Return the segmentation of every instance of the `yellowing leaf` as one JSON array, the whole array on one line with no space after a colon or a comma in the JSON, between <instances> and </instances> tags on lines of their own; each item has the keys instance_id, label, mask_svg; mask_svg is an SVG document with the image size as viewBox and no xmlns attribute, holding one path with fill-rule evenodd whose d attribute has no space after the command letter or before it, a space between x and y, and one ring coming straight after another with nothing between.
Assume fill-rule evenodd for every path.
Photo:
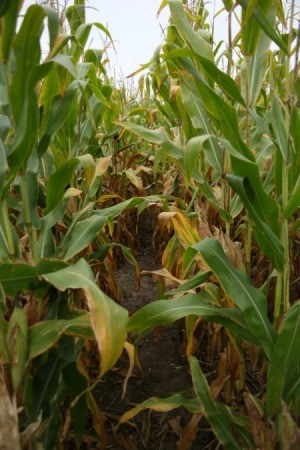
<instances>
[{"instance_id":1,"label":"yellowing leaf","mask_svg":"<svg viewBox=\"0 0 300 450\"><path fill-rule=\"evenodd\" d=\"M125 172L130 182L138 189L139 193L143 191L143 183L142 179L138 176L136 174L132 169L127 169Z\"/></svg>"}]
</instances>

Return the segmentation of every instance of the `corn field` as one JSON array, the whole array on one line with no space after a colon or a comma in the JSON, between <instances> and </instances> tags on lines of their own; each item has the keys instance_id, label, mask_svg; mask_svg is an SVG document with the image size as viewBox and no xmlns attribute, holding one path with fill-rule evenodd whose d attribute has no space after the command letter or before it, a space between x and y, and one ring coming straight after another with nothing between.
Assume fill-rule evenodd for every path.
<instances>
[{"instance_id":1,"label":"corn field","mask_svg":"<svg viewBox=\"0 0 300 450\"><path fill-rule=\"evenodd\" d=\"M103 24L85 22L85 0L77 0L59 9L54 1L31 5L21 17L22 0L1 0L0 9L0 446L2 450L105 449L229 449L296 450L300 448L300 107L299 49L300 45L299 3L295 0L224 0L218 15L224 16L224 41L215 42L211 17L203 0L162 0L159 12L169 7L170 17L162 45L142 68L136 90L117 85L109 74L106 49L87 46L92 27L100 32L107 46L113 47L113 37ZM162 384L160 369L168 351L165 345L168 329L177 335L176 351L186 382L175 391L169 390L170 375L166 374L162 396L150 395L126 400L127 389L137 393L145 369L138 354L146 341L149 355L159 339L161 358L150 371ZM124 280L144 297L142 280L146 278L157 287L157 295L132 310L124 300L117 271L126 265L134 271ZM148 238L156 268L141 270L138 256ZM44 27L49 31L49 45L42 58L41 39ZM116 406L114 414L99 392L108 392Z\"/></svg>"}]
</instances>

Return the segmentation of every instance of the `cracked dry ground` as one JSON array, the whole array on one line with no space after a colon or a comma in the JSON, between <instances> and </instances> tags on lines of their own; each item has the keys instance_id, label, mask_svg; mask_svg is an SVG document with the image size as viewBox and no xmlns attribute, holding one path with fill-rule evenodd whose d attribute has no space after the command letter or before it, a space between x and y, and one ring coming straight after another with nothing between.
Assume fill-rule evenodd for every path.
<instances>
[{"instance_id":1,"label":"cracked dry ground","mask_svg":"<svg viewBox=\"0 0 300 450\"><path fill-rule=\"evenodd\" d=\"M167 397L173 394L186 391L192 388L191 379L184 354L183 336L179 323L155 331L141 339L138 345L138 355L141 369L135 368L127 386L126 395L122 399L122 388L128 367L128 356L124 354L113 371L107 374L103 381L98 386L95 393L100 408L106 416L106 430L109 440L106 448L116 450L122 449L133 450L143 449L156 450L167 450L178 449L182 450L211 449L217 448L217 444L205 421L199 417L188 412L183 408L179 408L168 413L159 413L147 410L140 413L128 423L122 425L116 429L119 417L125 412L151 397ZM127 308L130 314L147 304L158 299L158 286L149 276L141 276L140 289L137 289L134 267L125 261L117 271L116 277L121 289L123 306ZM152 248L152 239L153 231L150 221L146 220L139 223L139 233L142 247L136 256L140 269L149 271L162 268L156 261L157 252Z\"/></svg>"}]
</instances>

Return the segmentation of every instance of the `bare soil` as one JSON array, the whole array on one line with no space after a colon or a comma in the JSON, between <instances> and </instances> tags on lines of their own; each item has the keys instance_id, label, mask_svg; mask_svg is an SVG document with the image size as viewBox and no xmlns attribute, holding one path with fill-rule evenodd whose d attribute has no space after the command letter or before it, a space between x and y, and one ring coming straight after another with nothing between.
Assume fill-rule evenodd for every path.
<instances>
[{"instance_id":1,"label":"bare soil","mask_svg":"<svg viewBox=\"0 0 300 450\"><path fill-rule=\"evenodd\" d=\"M191 390L192 384L186 361L182 355L183 337L179 323L155 331L141 339L138 345L138 353L141 369L135 368L133 374L128 383L126 394L122 399L122 388L128 365L128 359L125 353L115 369L107 374L95 393L100 408L108 419L106 423L109 442L106 448L117 450L122 449L135 450L139 449L160 450L181 449L179 450L214 449L217 445L214 435L210 432L204 419L198 419L183 408L179 408L168 413L162 413L146 410L139 414L128 423L116 428L120 416L125 412L151 397L167 397L173 394ZM122 294L122 302L131 314L143 306L158 299L158 288L156 283L148 276L141 277L140 287L138 290L133 266L125 261L119 268L116 275ZM140 269L149 271L162 268L156 261L157 253L152 244L153 231L150 220L146 219L139 224L139 235L141 247L136 256ZM187 426L190 420L200 423L194 427L196 432L187 433ZM187 443L179 445L180 437L185 431L188 435Z\"/></svg>"}]
</instances>

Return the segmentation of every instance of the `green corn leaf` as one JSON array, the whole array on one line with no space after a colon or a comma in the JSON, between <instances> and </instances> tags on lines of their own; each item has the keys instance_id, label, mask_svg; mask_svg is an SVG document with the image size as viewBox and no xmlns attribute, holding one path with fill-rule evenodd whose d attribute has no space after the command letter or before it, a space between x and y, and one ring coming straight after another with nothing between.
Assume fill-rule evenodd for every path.
<instances>
[{"instance_id":1,"label":"green corn leaf","mask_svg":"<svg viewBox=\"0 0 300 450\"><path fill-rule=\"evenodd\" d=\"M215 239L207 238L192 247L200 253L202 257L210 267L219 280L223 288L230 296L243 313L246 322L253 335L258 339L268 358L270 359L272 354L276 337L276 333L269 320L267 314L267 303L266 298L259 290L252 286L250 281L247 275L235 269L224 252L220 243Z\"/></svg>"},{"instance_id":2,"label":"green corn leaf","mask_svg":"<svg viewBox=\"0 0 300 450\"><path fill-rule=\"evenodd\" d=\"M27 170L23 180L22 181L26 187L24 189L27 195L28 199L27 203L28 213L33 227L38 230L40 227L40 218L38 214L37 208L38 196L38 191L39 187L38 184L38 180L36 174L30 170ZM25 208L24 203L22 205L22 210L20 218L19 223L25 225ZM23 200L24 201L24 197Z\"/></svg>"},{"instance_id":3,"label":"green corn leaf","mask_svg":"<svg viewBox=\"0 0 300 450\"><path fill-rule=\"evenodd\" d=\"M12 3L11 0L4 0L1 2L0 9L0 17L4 16L7 12Z\"/></svg>"},{"instance_id":4,"label":"green corn leaf","mask_svg":"<svg viewBox=\"0 0 300 450\"><path fill-rule=\"evenodd\" d=\"M2 8L6 9L5 14L2 20L2 28L3 26L2 35L2 55L1 59L6 63L9 59L12 44L17 24L18 16L19 11L21 6L22 6L23 0L16 0L14 1L10 0L2 0L1 3Z\"/></svg>"},{"instance_id":5,"label":"green corn leaf","mask_svg":"<svg viewBox=\"0 0 300 450\"><path fill-rule=\"evenodd\" d=\"M270 416L278 409L285 389L289 389L289 382L298 371L300 360L299 347L300 349L300 302L296 302L290 309L284 319L272 353L271 363L269 367L266 397L266 407L267 415Z\"/></svg>"},{"instance_id":6,"label":"green corn leaf","mask_svg":"<svg viewBox=\"0 0 300 450\"><path fill-rule=\"evenodd\" d=\"M167 295L171 295L179 293L193 289L200 286L203 283L207 281L212 274L212 272L210 271L199 271L198 273L188 280L186 281L176 289L172 289L171 291L167 292Z\"/></svg>"},{"instance_id":7,"label":"green corn leaf","mask_svg":"<svg viewBox=\"0 0 300 450\"><path fill-rule=\"evenodd\" d=\"M58 289L63 291L69 288L74 289L83 289L85 293L90 311L90 317L92 326L101 356L101 366L100 375L102 375L114 365L121 354L127 333L128 311L116 303L101 291L94 282L94 276L88 264L82 258L74 265L61 270L55 273L43 275L43 278L53 285Z\"/></svg>"},{"instance_id":8,"label":"green corn leaf","mask_svg":"<svg viewBox=\"0 0 300 450\"><path fill-rule=\"evenodd\" d=\"M192 92L194 91L185 85L187 84L182 84L182 97L183 103L195 129L197 130L198 134L210 136L204 144L205 153L208 161L211 165L218 173L222 173L222 165L223 153L222 149L215 138L214 140L212 134L211 136L211 131L208 117L204 108L199 101L196 95ZM196 86L194 90L196 90Z\"/></svg>"},{"instance_id":9,"label":"green corn leaf","mask_svg":"<svg viewBox=\"0 0 300 450\"><path fill-rule=\"evenodd\" d=\"M217 308L209 303L211 297L204 291L198 294L188 294L173 300L159 300L143 307L130 317L128 325L128 331L137 333L150 330L156 326L163 326L168 325L184 317L192 315L203 318L207 321L216 322L223 325L240 338L253 343L258 341L251 332L247 329L242 313L236 309Z\"/></svg>"},{"instance_id":10,"label":"green corn leaf","mask_svg":"<svg viewBox=\"0 0 300 450\"><path fill-rule=\"evenodd\" d=\"M198 162L198 156L201 149L203 145L210 137L209 135L203 135L201 136L194 137L190 139L185 147L184 158L184 162L183 162L185 170L185 175L189 183L191 179Z\"/></svg>"},{"instance_id":11,"label":"green corn leaf","mask_svg":"<svg viewBox=\"0 0 300 450\"><path fill-rule=\"evenodd\" d=\"M245 107L245 103L237 86L234 80L225 73L218 68L214 62L187 48L181 48L172 50L164 55L164 60L171 60L177 58L192 58L202 66L206 72L207 76L217 84L230 99L234 100L240 104Z\"/></svg>"},{"instance_id":12,"label":"green corn leaf","mask_svg":"<svg viewBox=\"0 0 300 450\"><path fill-rule=\"evenodd\" d=\"M257 47L259 39L263 33L262 32L261 28L253 16L253 11L259 0L247 0L247 1L242 10L241 40L242 46L241 46L243 54L249 56L255 54ZM261 0L263 13L267 14L272 4L272 0Z\"/></svg>"},{"instance_id":13,"label":"green corn leaf","mask_svg":"<svg viewBox=\"0 0 300 450\"><path fill-rule=\"evenodd\" d=\"M94 335L91 324L90 314L86 312L82 312L75 317L64 320L48 320L39 322L29 328L29 360L30 360L44 353L56 344L62 335L63 334L71 335L85 339L94 339Z\"/></svg>"},{"instance_id":14,"label":"green corn leaf","mask_svg":"<svg viewBox=\"0 0 300 450\"><path fill-rule=\"evenodd\" d=\"M265 80L266 73L268 68L268 55L270 47L271 41L269 37L265 33L261 33L254 53L249 56L248 55L247 64L244 60L244 64L241 73L242 93L244 98L248 98L249 103L248 107L252 108L257 100L259 94ZM250 82L247 88L247 77L249 78ZM249 71L247 76L246 71Z\"/></svg>"},{"instance_id":15,"label":"green corn leaf","mask_svg":"<svg viewBox=\"0 0 300 450\"><path fill-rule=\"evenodd\" d=\"M36 266L32 266L24 264L18 264L4 263L0 265L0 280L6 293L11 296L15 296L20 291L35 290L41 278L39 278L42 274L59 270L66 266L65 262L57 260L49 261L42 261Z\"/></svg>"},{"instance_id":16,"label":"green corn leaf","mask_svg":"<svg viewBox=\"0 0 300 450\"><path fill-rule=\"evenodd\" d=\"M203 80L197 71L192 73L193 77L185 75L182 70L179 74L183 83L197 95L200 99L204 108L212 120L216 123L218 127L236 150L252 162L254 158L251 152L241 138L239 128L236 110L231 105L227 103L210 87ZM191 73L190 67L185 65L185 61L182 61L182 65ZM197 90L198 91L194 92L194 84Z\"/></svg>"},{"instance_id":17,"label":"green corn leaf","mask_svg":"<svg viewBox=\"0 0 300 450\"><path fill-rule=\"evenodd\" d=\"M143 410L148 409L159 412L166 412L171 411L182 406L192 413L199 413L203 410L196 399L190 399L186 397L182 394L176 394L166 398L162 398L152 397L143 402L130 410L123 414L119 420L119 424L121 424L129 421Z\"/></svg>"},{"instance_id":18,"label":"green corn leaf","mask_svg":"<svg viewBox=\"0 0 300 450\"><path fill-rule=\"evenodd\" d=\"M45 15L43 8L37 5L30 6L24 18L19 32L14 40L14 51L16 59L16 70L10 88L10 96L12 108L16 122L19 122L23 108L24 102L27 96L27 87L31 73L35 66L39 64L41 55L40 44L40 40L43 28L43 22Z\"/></svg>"},{"instance_id":19,"label":"green corn leaf","mask_svg":"<svg viewBox=\"0 0 300 450\"><path fill-rule=\"evenodd\" d=\"M80 162L79 158L69 158L66 162L62 164L58 170L51 175L49 179L47 184L46 197L46 208L44 212L46 214L53 210L64 196L66 186L71 183L72 178L75 171Z\"/></svg>"},{"instance_id":20,"label":"green corn leaf","mask_svg":"<svg viewBox=\"0 0 300 450\"><path fill-rule=\"evenodd\" d=\"M288 153L288 133L286 127L284 116L278 100L274 94L272 105L272 114L271 119L276 140L277 145L283 157L284 161L287 161Z\"/></svg>"},{"instance_id":21,"label":"green corn leaf","mask_svg":"<svg viewBox=\"0 0 300 450\"><path fill-rule=\"evenodd\" d=\"M24 106L18 124L15 134L15 139L13 144L12 151L8 154L7 159L10 168L13 174L16 175L18 171L22 168L32 153L35 147L37 130L38 130L38 119L39 121L38 113L39 113L36 92L32 92L27 96L25 96Z\"/></svg>"},{"instance_id":22,"label":"green corn leaf","mask_svg":"<svg viewBox=\"0 0 300 450\"><path fill-rule=\"evenodd\" d=\"M250 185L247 178L243 178L232 175L227 175L227 179L229 183L242 199L249 214L249 215L255 224L255 233L257 241L261 249L266 255L277 269L282 270L284 265L284 250L280 241L270 228L259 216L254 206L253 206L255 194ZM257 199L258 202L261 199Z\"/></svg>"},{"instance_id":23,"label":"green corn leaf","mask_svg":"<svg viewBox=\"0 0 300 450\"><path fill-rule=\"evenodd\" d=\"M178 31L182 37L187 43L192 50L202 56L210 60L214 59L212 49L210 45L200 34L193 30L189 24L181 1L179 0L168 0L171 16L175 24Z\"/></svg>"},{"instance_id":24,"label":"green corn leaf","mask_svg":"<svg viewBox=\"0 0 300 450\"><path fill-rule=\"evenodd\" d=\"M276 32L272 23L271 24L266 15L265 8L274 3L270 0L263 0L263 9L261 6L262 0L259 0L253 8L251 18L249 18L249 23L250 21L252 29L250 33L248 31L247 43L244 42L244 54L250 54L255 51L260 29L265 33L286 53L287 51L287 45L282 39ZM248 4L249 2L246 0L238 0L238 3L242 6L244 10L247 10ZM251 24L255 19L256 24Z\"/></svg>"},{"instance_id":25,"label":"green corn leaf","mask_svg":"<svg viewBox=\"0 0 300 450\"><path fill-rule=\"evenodd\" d=\"M10 370L13 388L14 392L17 393L21 381L26 367L28 354L28 327L27 318L23 308L18 306L16 306L12 314L10 319L6 338L7 340L7 348L10 354Z\"/></svg>"},{"instance_id":26,"label":"green corn leaf","mask_svg":"<svg viewBox=\"0 0 300 450\"><path fill-rule=\"evenodd\" d=\"M106 218L101 216L99 217L93 216L76 223L75 227L71 227L67 233L65 237L57 249L58 255L67 261L77 254L82 250L89 245L92 240L94 239L106 222Z\"/></svg>"},{"instance_id":27,"label":"green corn leaf","mask_svg":"<svg viewBox=\"0 0 300 450\"><path fill-rule=\"evenodd\" d=\"M93 23L83 23L77 27L74 36L76 40L72 45L70 51L70 55L74 58L75 62L78 62L82 54L82 50L83 50L89 37L91 29L93 26L97 28L101 31L104 32L111 42L113 43L112 37L106 27L99 23L95 22Z\"/></svg>"},{"instance_id":28,"label":"green corn leaf","mask_svg":"<svg viewBox=\"0 0 300 450\"><path fill-rule=\"evenodd\" d=\"M72 105L75 99L76 93L75 86L71 84L66 90L62 96L60 95L55 96L52 102L51 108L47 122L41 136L37 151L39 157L42 157L46 151L50 143L52 136L62 127Z\"/></svg>"},{"instance_id":29,"label":"green corn leaf","mask_svg":"<svg viewBox=\"0 0 300 450\"><path fill-rule=\"evenodd\" d=\"M4 146L1 137L0 139L0 199L2 199L6 185L9 179L9 168L7 162L6 154Z\"/></svg>"},{"instance_id":30,"label":"green corn leaf","mask_svg":"<svg viewBox=\"0 0 300 450\"><path fill-rule=\"evenodd\" d=\"M58 36L60 24L60 20L58 12L54 8L45 6L43 6L46 15L48 20L48 27L50 42L50 49L52 49L56 40Z\"/></svg>"},{"instance_id":31,"label":"green corn leaf","mask_svg":"<svg viewBox=\"0 0 300 450\"><path fill-rule=\"evenodd\" d=\"M173 157L177 159L181 158L183 155L183 150L172 142L163 129L151 130L141 126L134 123L124 122L116 122L116 124L136 134L146 141L154 143L160 145L167 150L168 153Z\"/></svg>"},{"instance_id":32,"label":"green corn leaf","mask_svg":"<svg viewBox=\"0 0 300 450\"><path fill-rule=\"evenodd\" d=\"M290 217L300 206L300 176L299 176L296 184L283 212L285 217Z\"/></svg>"},{"instance_id":33,"label":"green corn leaf","mask_svg":"<svg viewBox=\"0 0 300 450\"><path fill-rule=\"evenodd\" d=\"M41 225L39 234L39 238L37 244L37 248L36 248L39 259L48 258L53 258L55 255L55 243L53 234L52 227L56 225L63 217L69 201L69 196L65 193L63 200L49 213L45 216L41 218Z\"/></svg>"},{"instance_id":34,"label":"green corn leaf","mask_svg":"<svg viewBox=\"0 0 300 450\"><path fill-rule=\"evenodd\" d=\"M190 364L192 376L194 390L199 403L201 406L206 417L219 441L222 443L225 449L236 450L241 449L241 445L236 438L232 428L231 418L225 409L220 409L218 403L214 401L211 395L208 383L202 371L196 358L194 357L190 357Z\"/></svg>"},{"instance_id":35,"label":"green corn leaf","mask_svg":"<svg viewBox=\"0 0 300 450\"><path fill-rule=\"evenodd\" d=\"M298 367L298 371L296 375L289 381L288 386L286 386L284 394L284 397L288 405L290 403L299 401L300 397L300 370Z\"/></svg>"},{"instance_id":36,"label":"green corn leaf","mask_svg":"<svg viewBox=\"0 0 300 450\"><path fill-rule=\"evenodd\" d=\"M0 280L3 285L5 292L9 295L16 295L19 291L33 289L35 288L37 281L37 272L36 267L31 266L24 264L0 264Z\"/></svg>"},{"instance_id":37,"label":"green corn leaf","mask_svg":"<svg viewBox=\"0 0 300 450\"><path fill-rule=\"evenodd\" d=\"M58 55L51 59L50 59L34 67L31 74L28 84L29 89L33 89L36 85L41 79L45 78L55 65L59 66L65 69L75 78L77 77L77 72L70 57L63 55ZM71 84L69 90L77 86Z\"/></svg>"}]
</instances>

